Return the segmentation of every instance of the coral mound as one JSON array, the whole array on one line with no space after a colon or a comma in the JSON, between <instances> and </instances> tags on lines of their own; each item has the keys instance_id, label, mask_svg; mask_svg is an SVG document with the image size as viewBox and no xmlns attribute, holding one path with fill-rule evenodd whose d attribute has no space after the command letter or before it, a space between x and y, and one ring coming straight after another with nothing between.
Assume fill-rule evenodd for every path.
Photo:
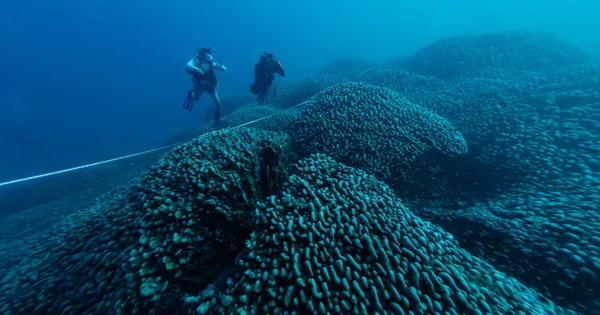
<instances>
[{"instance_id":1,"label":"coral mound","mask_svg":"<svg viewBox=\"0 0 600 315\"><path fill-rule=\"evenodd\" d=\"M258 206L263 217L262 227L249 243L251 252L238 263L247 270L238 280L228 279L226 288L217 288L187 302L196 302L198 314L549 314L562 311L535 293L458 247L451 235L413 215L394 195L388 187L362 171L345 166L323 155L314 155L297 163L297 173L291 176L278 198L274 196Z\"/></svg>"},{"instance_id":2,"label":"coral mound","mask_svg":"<svg viewBox=\"0 0 600 315\"><path fill-rule=\"evenodd\" d=\"M49 233L30 250L23 259L24 263L0 280L0 314L185 314L181 300L183 295L196 293L210 283L233 261L253 229L255 202L277 192L285 178L285 150L289 138L281 134L250 129L239 130L209 133L180 146L160 160L155 167L136 184L128 187L126 197L103 203L98 207L77 213Z\"/></svg>"},{"instance_id":3,"label":"coral mound","mask_svg":"<svg viewBox=\"0 0 600 315\"><path fill-rule=\"evenodd\" d=\"M341 162L351 166L358 166L370 173L389 179L399 177L399 172L428 152L434 150L450 156L467 152L466 143L460 132L447 121L429 110L409 102L400 95L388 89L361 83L346 83L333 86L324 90L312 98L306 109L290 125L290 133L299 152L307 154L316 153L326 154Z\"/></svg>"},{"instance_id":4,"label":"coral mound","mask_svg":"<svg viewBox=\"0 0 600 315\"><path fill-rule=\"evenodd\" d=\"M473 36L467 35L450 37L439 40L421 50L402 64L403 69L423 75L429 75L447 78L459 76L475 76L498 77L512 71L538 71L554 67L561 67L573 65L587 61L586 55L576 47L558 39L553 35L544 33L509 31L508 32L490 33L480 36Z\"/></svg>"}]
</instances>

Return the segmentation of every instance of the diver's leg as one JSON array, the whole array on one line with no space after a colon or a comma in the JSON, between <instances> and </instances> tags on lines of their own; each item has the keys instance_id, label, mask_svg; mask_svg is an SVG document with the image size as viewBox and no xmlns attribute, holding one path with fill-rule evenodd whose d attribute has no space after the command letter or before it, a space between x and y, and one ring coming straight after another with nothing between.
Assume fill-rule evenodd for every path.
<instances>
[{"instance_id":1,"label":"diver's leg","mask_svg":"<svg viewBox=\"0 0 600 315\"><path fill-rule=\"evenodd\" d=\"M194 81L194 87L192 95L194 101L197 102L199 101L201 96L204 91L203 87L201 86L200 82L196 81L195 83Z\"/></svg>"},{"instance_id":2,"label":"diver's leg","mask_svg":"<svg viewBox=\"0 0 600 315\"><path fill-rule=\"evenodd\" d=\"M215 88L212 89L207 91L212 98L215 106L215 113L214 122L213 124L214 128L219 129L221 126L220 122L221 114L221 106L220 99L217 92Z\"/></svg>"},{"instance_id":3,"label":"diver's leg","mask_svg":"<svg viewBox=\"0 0 600 315\"><path fill-rule=\"evenodd\" d=\"M264 103L264 96L262 87L257 87L257 101L259 105L263 105Z\"/></svg>"},{"instance_id":4,"label":"diver's leg","mask_svg":"<svg viewBox=\"0 0 600 315\"><path fill-rule=\"evenodd\" d=\"M266 97L268 92L268 86L265 84L264 83L261 87L260 93L261 95L263 105L265 102Z\"/></svg>"},{"instance_id":5,"label":"diver's leg","mask_svg":"<svg viewBox=\"0 0 600 315\"><path fill-rule=\"evenodd\" d=\"M198 102L199 101L201 96L203 92L204 91L195 89L192 93L192 97L195 102Z\"/></svg>"},{"instance_id":6,"label":"diver's leg","mask_svg":"<svg viewBox=\"0 0 600 315\"><path fill-rule=\"evenodd\" d=\"M215 105L215 110L221 111L221 105L219 96L215 88L211 90L207 91L213 100L213 101Z\"/></svg>"},{"instance_id":7,"label":"diver's leg","mask_svg":"<svg viewBox=\"0 0 600 315\"><path fill-rule=\"evenodd\" d=\"M215 112L216 116L214 117L220 117L221 107L220 99L217 91L214 88L208 91L207 91L213 100L215 107Z\"/></svg>"}]
</instances>

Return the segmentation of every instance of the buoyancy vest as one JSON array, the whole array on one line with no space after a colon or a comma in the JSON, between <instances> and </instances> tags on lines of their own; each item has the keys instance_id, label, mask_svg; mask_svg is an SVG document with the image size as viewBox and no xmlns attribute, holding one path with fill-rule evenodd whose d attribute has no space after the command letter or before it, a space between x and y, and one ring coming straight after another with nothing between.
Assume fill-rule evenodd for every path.
<instances>
[{"instance_id":1,"label":"buoyancy vest","mask_svg":"<svg viewBox=\"0 0 600 315\"><path fill-rule=\"evenodd\" d=\"M203 70L204 74L201 75L195 72L192 77L192 81L199 84L207 89L214 88L219 84L216 75L214 68L214 62L203 63L197 59L196 60L199 68ZM209 69L206 71L203 65L208 65Z\"/></svg>"}]
</instances>

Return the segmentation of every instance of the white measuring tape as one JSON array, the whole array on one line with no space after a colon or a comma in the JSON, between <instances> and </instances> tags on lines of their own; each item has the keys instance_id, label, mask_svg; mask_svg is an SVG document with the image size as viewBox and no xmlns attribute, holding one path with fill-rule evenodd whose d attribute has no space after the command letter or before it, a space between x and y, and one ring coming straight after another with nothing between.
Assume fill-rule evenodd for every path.
<instances>
[{"instance_id":1,"label":"white measuring tape","mask_svg":"<svg viewBox=\"0 0 600 315\"><path fill-rule=\"evenodd\" d=\"M181 144L185 142L181 142L169 145L137 153L119 157L94 163L89 164L57 171L34 176L19 179L0 183L0 186L5 186L13 184L27 181L59 174L100 165L134 157L139 156L158 151L173 147ZM305 104L310 101L306 101L301 103L287 109L273 113L264 117L243 124L236 126L230 127L223 129L233 129L240 128L247 125L266 119L270 117L287 111Z\"/></svg>"}]
</instances>

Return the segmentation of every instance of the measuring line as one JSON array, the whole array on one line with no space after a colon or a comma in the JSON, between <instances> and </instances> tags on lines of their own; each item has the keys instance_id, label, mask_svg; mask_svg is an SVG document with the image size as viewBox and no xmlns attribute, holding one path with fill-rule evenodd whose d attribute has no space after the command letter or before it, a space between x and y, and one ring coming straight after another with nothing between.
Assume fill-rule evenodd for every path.
<instances>
[{"instance_id":1,"label":"measuring line","mask_svg":"<svg viewBox=\"0 0 600 315\"><path fill-rule=\"evenodd\" d=\"M177 145L176 143L172 145L164 146L159 148L124 156L85 165L57 171L43 174L29 177L10 181L2 183L0 183L0 186L3 186L17 183L31 180L50 176L59 174L90 167L108 163L129 158L150 153L153 152L158 151Z\"/></svg>"},{"instance_id":2,"label":"measuring line","mask_svg":"<svg viewBox=\"0 0 600 315\"><path fill-rule=\"evenodd\" d=\"M59 174L100 165L130 158L137 156L139 156L158 151L173 147L182 144L183 142L178 143L169 145L137 153L119 157L94 163L89 164L57 171L34 176L19 179L0 183L0 186L5 186L17 183L50 176ZM223 129L233 129L240 128L247 125L266 119L277 114L279 114L308 103L310 101L306 101L301 103L287 109L273 113L264 117L239 125Z\"/></svg>"}]
</instances>

